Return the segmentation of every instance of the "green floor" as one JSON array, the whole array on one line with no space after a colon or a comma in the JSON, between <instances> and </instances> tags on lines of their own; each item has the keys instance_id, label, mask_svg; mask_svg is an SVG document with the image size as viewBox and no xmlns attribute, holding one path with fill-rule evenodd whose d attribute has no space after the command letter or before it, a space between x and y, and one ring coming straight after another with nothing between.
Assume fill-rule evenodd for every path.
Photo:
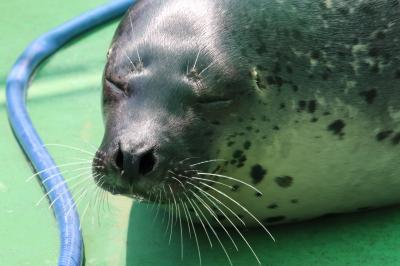
<instances>
[{"instance_id":1,"label":"green floor","mask_svg":"<svg viewBox=\"0 0 400 266\"><path fill-rule=\"evenodd\" d=\"M14 139L6 117L4 93L6 75L18 55L30 41L44 32L70 18L103 2L94 0L79 1L75 0L66 1L54 0L28 1L0 1L1 18L0 59L0 259L0 265L56 265L58 253L58 233L54 218L46 200L36 206L43 193L36 180L25 182L26 178L32 174L28 164ZM50 59L38 73L29 94L28 103L32 118L45 143L55 143L80 147L91 152L101 139L103 129L100 113L100 80L106 51L117 23L112 23L80 39ZM270 228L278 242L272 242L258 230L248 230L246 234L265 265L400 265L400 210L396 207L364 213L323 218L305 223ZM173 231L171 244L168 245L169 234L165 234L165 226L160 218L152 223L155 210L137 205L133 210L131 200L110 196L108 201L89 202L91 197L84 198L79 205L81 215L88 206L83 223L86 259L86 265L198 265L196 249L193 239L185 238L183 263L180 258L180 246L178 230ZM206 240L200 239L203 265L229 265L215 240L213 249L208 247ZM50 150L59 164L90 158L90 155L50 145ZM244 245L240 245L239 252L233 250L227 239L222 238L232 257L234 265L257 265ZM65 168L67 177L73 177L78 173L86 173L84 169L74 173L74 169L87 167L88 163ZM77 184L75 194L79 197L82 187L78 183L83 177L70 181L71 185ZM93 188L92 182L88 181L87 187Z\"/></svg>"}]
</instances>

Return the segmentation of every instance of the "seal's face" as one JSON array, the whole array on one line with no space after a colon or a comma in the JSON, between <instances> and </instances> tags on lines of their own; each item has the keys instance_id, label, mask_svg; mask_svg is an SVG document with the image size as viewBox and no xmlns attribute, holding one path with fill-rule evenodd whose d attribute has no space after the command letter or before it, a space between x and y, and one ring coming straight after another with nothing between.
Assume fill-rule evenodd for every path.
<instances>
[{"instance_id":1,"label":"seal's face","mask_svg":"<svg viewBox=\"0 0 400 266\"><path fill-rule=\"evenodd\" d=\"M93 162L94 177L100 186L111 192L148 199L152 195L166 189L179 193L184 182L192 180L198 171L217 172L223 166L219 164L200 163L218 158L218 148L217 141L224 131L223 125L240 109L238 101L249 82L236 78L241 76L226 65L219 68L221 57L213 56L209 48L196 45L180 48L160 47L158 40L133 43L131 34L135 28L128 15L120 25L108 54L108 59L103 78L103 113L106 127L104 138ZM169 37L168 32L163 37ZM178 39L176 45L180 44Z\"/></svg>"}]
</instances>

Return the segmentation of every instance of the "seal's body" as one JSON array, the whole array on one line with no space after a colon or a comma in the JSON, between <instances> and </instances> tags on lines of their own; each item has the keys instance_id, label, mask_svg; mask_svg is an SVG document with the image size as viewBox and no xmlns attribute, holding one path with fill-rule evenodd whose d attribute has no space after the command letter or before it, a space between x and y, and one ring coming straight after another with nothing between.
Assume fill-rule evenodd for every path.
<instances>
[{"instance_id":1,"label":"seal's body","mask_svg":"<svg viewBox=\"0 0 400 266\"><path fill-rule=\"evenodd\" d=\"M307 0L217 0L155 0L140 1L130 9L118 28L110 50L104 76L103 102L106 126L106 133L94 163L95 173L104 174L102 186L112 192L139 196L150 200L177 204L197 213L197 206L208 204L216 216L225 219L211 203L216 197L246 222L253 218L238 203L267 224L300 220L333 213L361 210L400 202L400 168L397 163L400 155L400 6L397 0L377 1Z\"/></svg>"}]
</instances>

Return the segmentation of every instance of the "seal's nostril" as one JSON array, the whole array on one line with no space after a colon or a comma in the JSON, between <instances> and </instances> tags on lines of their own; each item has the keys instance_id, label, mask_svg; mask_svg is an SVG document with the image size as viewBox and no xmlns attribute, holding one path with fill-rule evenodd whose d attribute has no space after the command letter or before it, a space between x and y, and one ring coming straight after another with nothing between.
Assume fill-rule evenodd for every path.
<instances>
[{"instance_id":1,"label":"seal's nostril","mask_svg":"<svg viewBox=\"0 0 400 266\"><path fill-rule=\"evenodd\" d=\"M139 172L141 175L145 175L153 170L154 166L156 162L156 159L154 155L154 151L153 150L149 150L149 151L143 154L140 159L139 166Z\"/></svg>"},{"instance_id":2,"label":"seal's nostril","mask_svg":"<svg viewBox=\"0 0 400 266\"><path fill-rule=\"evenodd\" d=\"M119 147L118 150L116 154L115 161L115 163L118 168L121 173L123 169L123 160L124 158L123 153Z\"/></svg>"}]
</instances>

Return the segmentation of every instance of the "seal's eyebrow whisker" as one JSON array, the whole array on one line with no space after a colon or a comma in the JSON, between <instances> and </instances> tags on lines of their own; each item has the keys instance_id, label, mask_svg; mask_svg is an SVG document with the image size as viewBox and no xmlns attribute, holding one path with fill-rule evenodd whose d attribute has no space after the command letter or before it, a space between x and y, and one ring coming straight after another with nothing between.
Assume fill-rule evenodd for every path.
<instances>
[{"instance_id":1,"label":"seal's eyebrow whisker","mask_svg":"<svg viewBox=\"0 0 400 266\"><path fill-rule=\"evenodd\" d=\"M190 167L192 167L203 164L207 163L216 162L222 161L226 162L228 160L220 159L214 159L212 160L208 160L193 164L190 165Z\"/></svg>"},{"instance_id":2,"label":"seal's eyebrow whisker","mask_svg":"<svg viewBox=\"0 0 400 266\"><path fill-rule=\"evenodd\" d=\"M254 215L246 208L231 197L217 189L203 182L199 182L202 184L220 194L230 200L242 209L247 213L263 228L268 234L272 239L275 243L275 239L269 231Z\"/></svg>"},{"instance_id":3,"label":"seal's eyebrow whisker","mask_svg":"<svg viewBox=\"0 0 400 266\"><path fill-rule=\"evenodd\" d=\"M197 63L200 53L202 49L203 48L199 48L199 50L196 56L196 58L193 66L191 70L194 71L196 68Z\"/></svg>"},{"instance_id":4,"label":"seal's eyebrow whisker","mask_svg":"<svg viewBox=\"0 0 400 266\"><path fill-rule=\"evenodd\" d=\"M225 247L219 237L217 233L213 227L210 223L207 218L201 210L201 209L196 202L196 201L200 203L200 202L197 198L195 202L195 200L192 201L194 205L195 205L199 212L204 218L209 227L212 231L214 235L219 243L225 254L231 266L233 266L233 264L229 255ZM196 194L191 190L189 191L193 194Z\"/></svg>"},{"instance_id":5,"label":"seal's eyebrow whisker","mask_svg":"<svg viewBox=\"0 0 400 266\"><path fill-rule=\"evenodd\" d=\"M200 72L199 71L198 76L202 76L200 75L205 72L207 70L212 66L213 66L215 62L213 62L211 63Z\"/></svg>"},{"instance_id":6,"label":"seal's eyebrow whisker","mask_svg":"<svg viewBox=\"0 0 400 266\"><path fill-rule=\"evenodd\" d=\"M123 50L123 51L125 55L128 59L133 68L134 71L137 71L137 69L135 65L125 50Z\"/></svg>"}]
</instances>

